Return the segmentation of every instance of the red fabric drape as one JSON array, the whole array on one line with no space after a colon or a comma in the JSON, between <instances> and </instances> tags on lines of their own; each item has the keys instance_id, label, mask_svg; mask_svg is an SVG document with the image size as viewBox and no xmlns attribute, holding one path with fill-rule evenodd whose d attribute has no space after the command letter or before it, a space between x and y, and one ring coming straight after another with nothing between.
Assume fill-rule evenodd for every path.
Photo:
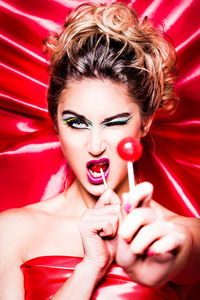
<instances>
[{"instance_id":1,"label":"red fabric drape","mask_svg":"<svg viewBox=\"0 0 200 300\"><path fill-rule=\"evenodd\" d=\"M0 16L1 28L2 33L0 51L1 68L0 121L0 210L21 206L46 199L63 190L65 182L66 166L53 126L48 115L46 103L46 92L48 81L48 65L46 59L42 54L42 42L47 36L50 31L59 30L64 22L67 13L71 8L85 1L59 0L42 0L38 1L10 0L3 0ZM153 183L155 187L154 196L155 200L174 211L187 216L198 216L200 212L199 189L200 175L199 170L200 166L199 143L200 114L199 87L198 80L200 75L199 32L199 0L136 0L134 1L122 1L134 6L142 17L148 15L159 28L163 23L167 33L173 40L178 56L178 78L176 86L177 93L181 100L178 109L174 115L161 119L157 117L154 122L149 134L144 140L144 153L138 165L142 178Z\"/></svg>"},{"instance_id":2,"label":"red fabric drape","mask_svg":"<svg viewBox=\"0 0 200 300\"><path fill-rule=\"evenodd\" d=\"M77 257L57 256L43 256L41 257L37 257L25 262L20 268L23 272L25 281L24 282L26 294L25 300L49 300L66 281L71 275L76 265L81 262L82 259ZM120 267L114 264L113 264L103 278L94 292L91 300L113 299L116 300L162 300L167 299L174 300L178 300L178 297L174 290L169 285L159 288L154 288L144 287L130 280L130 279L124 270Z\"/></svg>"}]
</instances>

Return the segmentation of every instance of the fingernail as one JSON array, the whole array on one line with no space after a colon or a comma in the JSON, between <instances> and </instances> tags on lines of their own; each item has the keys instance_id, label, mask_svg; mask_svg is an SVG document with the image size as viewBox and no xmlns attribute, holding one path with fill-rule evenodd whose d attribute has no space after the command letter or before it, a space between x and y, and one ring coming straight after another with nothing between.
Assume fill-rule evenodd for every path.
<instances>
[{"instance_id":1,"label":"fingernail","mask_svg":"<svg viewBox=\"0 0 200 300\"><path fill-rule=\"evenodd\" d=\"M147 252L147 256L149 256L149 257L154 255L154 252L152 250L148 249Z\"/></svg>"},{"instance_id":2,"label":"fingernail","mask_svg":"<svg viewBox=\"0 0 200 300\"><path fill-rule=\"evenodd\" d=\"M131 208L131 205L129 201L129 197L127 193L125 193L122 195L123 203L123 208L126 213L129 213Z\"/></svg>"},{"instance_id":3,"label":"fingernail","mask_svg":"<svg viewBox=\"0 0 200 300\"><path fill-rule=\"evenodd\" d=\"M131 204L128 202L124 204L123 207L123 208L126 213L130 213L129 212L131 208Z\"/></svg>"}]
</instances>

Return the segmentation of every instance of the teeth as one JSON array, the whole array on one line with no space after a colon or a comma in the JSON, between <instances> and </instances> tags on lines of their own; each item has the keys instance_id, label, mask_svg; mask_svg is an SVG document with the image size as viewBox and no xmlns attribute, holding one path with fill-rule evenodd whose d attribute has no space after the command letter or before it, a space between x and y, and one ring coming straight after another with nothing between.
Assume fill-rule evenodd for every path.
<instances>
[{"instance_id":1,"label":"teeth","mask_svg":"<svg viewBox=\"0 0 200 300\"><path fill-rule=\"evenodd\" d=\"M96 177L101 177L101 173L93 172L90 170L91 173L93 177L98 178Z\"/></svg>"}]
</instances>

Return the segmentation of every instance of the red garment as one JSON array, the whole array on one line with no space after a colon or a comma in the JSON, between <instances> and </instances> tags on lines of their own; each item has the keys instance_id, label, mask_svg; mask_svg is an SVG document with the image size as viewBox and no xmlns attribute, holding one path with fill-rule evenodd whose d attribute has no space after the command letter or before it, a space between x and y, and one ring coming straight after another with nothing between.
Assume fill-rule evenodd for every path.
<instances>
[{"instance_id":1,"label":"red garment","mask_svg":"<svg viewBox=\"0 0 200 300\"><path fill-rule=\"evenodd\" d=\"M26 262L21 266L24 276L25 294L26 292L25 300L46 300L50 299L68 278L69 278L73 271L75 266L81 261L82 258L61 256L45 256L34 258ZM162 300L167 299L174 300L178 300L176 293L168 286L161 288L149 288L141 286L133 282L122 268L113 264L95 291L93 295L92 299L105 300L153 300Z\"/></svg>"}]
</instances>

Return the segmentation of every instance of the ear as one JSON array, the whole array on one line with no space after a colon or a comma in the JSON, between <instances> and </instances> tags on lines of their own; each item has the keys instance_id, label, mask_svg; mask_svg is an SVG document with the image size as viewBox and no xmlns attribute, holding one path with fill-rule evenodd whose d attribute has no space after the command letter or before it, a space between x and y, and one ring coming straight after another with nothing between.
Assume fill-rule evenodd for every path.
<instances>
[{"instance_id":1,"label":"ear","mask_svg":"<svg viewBox=\"0 0 200 300\"><path fill-rule=\"evenodd\" d=\"M153 121L154 115L153 116L146 120L143 120L142 127L142 132L141 137L142 137L146 136L150 128Z\"/></svg>"}]
</instances>

